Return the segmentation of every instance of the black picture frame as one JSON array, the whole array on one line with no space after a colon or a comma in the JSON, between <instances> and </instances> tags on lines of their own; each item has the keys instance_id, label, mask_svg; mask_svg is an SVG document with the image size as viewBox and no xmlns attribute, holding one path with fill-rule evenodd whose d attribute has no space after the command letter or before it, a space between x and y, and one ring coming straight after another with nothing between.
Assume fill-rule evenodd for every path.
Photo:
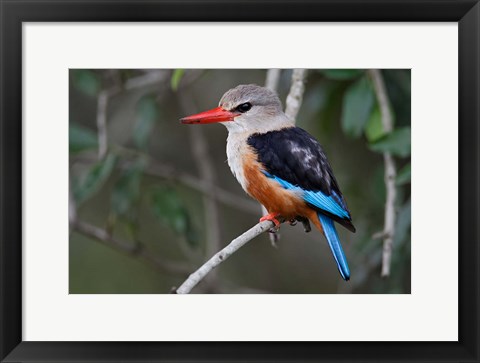
<instances>
[{"instance_id":1,"label":"black picture frame","mask_svg":"<svg viewBox=\"0 0 480 363\"><path fill-rule=\"evenodd\" d=\"M227 3L219 0L181 1L142 0L104 1L38 1L0 0L1 24L1 43L0 134L1 138L0 183L1 216L0 221L1 270L0 295L0 357L2 362L81 361L89 362L98 361L183 361L279 361L449 361L478 362L480 358L479 339L480 282L479 277L479 179L480 21L480 5L478 0L461 0L383 1L371 0L364 1L344 0L331 1L309 0L288 1L282 0L262 1L234 0ZM225 21L317 21L392 22L458 22L459 58L459 266L459 342L40 342L22 341L22 22L34 22Z\"/></svg>"}]
</instances>

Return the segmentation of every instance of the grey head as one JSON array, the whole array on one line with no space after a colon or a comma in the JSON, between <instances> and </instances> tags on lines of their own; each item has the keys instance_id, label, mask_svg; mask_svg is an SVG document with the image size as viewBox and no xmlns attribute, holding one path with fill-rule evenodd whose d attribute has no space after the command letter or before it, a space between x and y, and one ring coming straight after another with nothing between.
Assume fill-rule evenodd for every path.
<instances>
[{"instance_id":1,"label":"grey head","mask_svg":"<svg viewBox=\"0 0 480 363\"><path fill-rule=\"evenodd\" d=\"M261 106L270 108L276 111L281 111L282 106L279 98L275 92L267 88L252 84L240 85L227 91L222 97L218 105L224 108L224 109L233 111L237 107L244 103L249 103L253 106Z\"/></svg>"},{"instance_id":2,"label":"grey head","mask_svg":"<svg viewBox=\"0 0 480 363\"><path fill-rule=\"evenodd\" d=\"M241 132L245 131L258 132L264 132L284 127L293 125L293 121L291 120L283 113L281 101L276 93L270 89L253 84L240 85L227 91L222 97L218 105L228 111L239 114L235 117L233 122L225 122L223 123L230 132Z\"/></svg>"}]
</instances>

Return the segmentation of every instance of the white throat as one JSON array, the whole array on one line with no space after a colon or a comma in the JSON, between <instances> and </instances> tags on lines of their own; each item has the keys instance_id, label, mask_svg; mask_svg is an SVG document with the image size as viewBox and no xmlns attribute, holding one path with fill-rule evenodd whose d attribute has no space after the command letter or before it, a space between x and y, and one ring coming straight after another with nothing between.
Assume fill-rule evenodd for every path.
<instances>
[{"instance_id":1,"label":"white throat","mask_svg":"<svg viewBox=\"0 0 480 363\"><path fill-rule=\"evenodd\" d=\"M247 142L249 137L253 134L258 133L262 134L271 131L279 130L285 128L294 126L294 121L282 113L277 116L271 116L266 120L260 120L256 121L251 119L243 120L237 118L233 121L222 123L227 127L228 133L226 149L228 164L233 174L246 192L247 190L248 183L244 175L244 156L250 153L249 146Z\"/></svg>"},{"instance_id":2,"label":"white throat","mask_svg":"<svg viewBox=\"0 0 480 363\"><path fill-rule=\"evenodd\" d=\"M247 139L251 135L247 133L235 132L229 132L227 139L226 151L228 164L230 168L232 173L245 191L247 191L247 182L244 176L244 170L243 166L244 158L242 157L247 151L248 144L247 143Z\"/></svg>"}]
</instances>

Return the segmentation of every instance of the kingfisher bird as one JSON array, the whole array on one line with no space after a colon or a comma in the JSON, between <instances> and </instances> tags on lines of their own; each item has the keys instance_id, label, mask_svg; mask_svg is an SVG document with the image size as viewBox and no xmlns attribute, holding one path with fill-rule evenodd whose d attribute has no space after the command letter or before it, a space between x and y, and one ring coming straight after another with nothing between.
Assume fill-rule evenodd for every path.
<instances>
[{"instance_id":1,"label":"kingfisher bird","mask_svg":"<svg viewBox=\"0 0 480 363\"><path fill-rule=\"evenodd\" d=\"M272 221L278 230L280 223L279 219L289 221L293 224L297 221L303 222L307 232L310 226L310 220L325 236L343 280L350 280L350 270L334 224L336 222L355 233L351 215L322 147L318 141L304 129L295 126L295 121L283 112L280 99L274 91L254 84L238 86L227 91L222 97L217 108L180 119L183 124L197 124L220 123L227 127L228 132L226 152L230 169L246 193L262 204L268 212L260 221Z\"/></svg>"}]
</instances>

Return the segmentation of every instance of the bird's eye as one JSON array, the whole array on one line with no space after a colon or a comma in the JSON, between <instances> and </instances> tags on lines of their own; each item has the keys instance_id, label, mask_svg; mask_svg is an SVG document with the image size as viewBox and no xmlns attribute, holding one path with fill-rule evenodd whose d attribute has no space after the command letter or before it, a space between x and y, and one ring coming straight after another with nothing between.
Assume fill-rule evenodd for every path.
<instances>
[{"instance_id":1,"label":"bird's eye","mask_svg":"<svg viewBox=\"0 0 480 363\"><path fill-rule=\"evenodd\" d=\"M241 113L242 113L246 112L251 109L252 106L251 103L247 103L249 102L241 104L235 108L235 109Z\"/></svg>"}]
</instances>

